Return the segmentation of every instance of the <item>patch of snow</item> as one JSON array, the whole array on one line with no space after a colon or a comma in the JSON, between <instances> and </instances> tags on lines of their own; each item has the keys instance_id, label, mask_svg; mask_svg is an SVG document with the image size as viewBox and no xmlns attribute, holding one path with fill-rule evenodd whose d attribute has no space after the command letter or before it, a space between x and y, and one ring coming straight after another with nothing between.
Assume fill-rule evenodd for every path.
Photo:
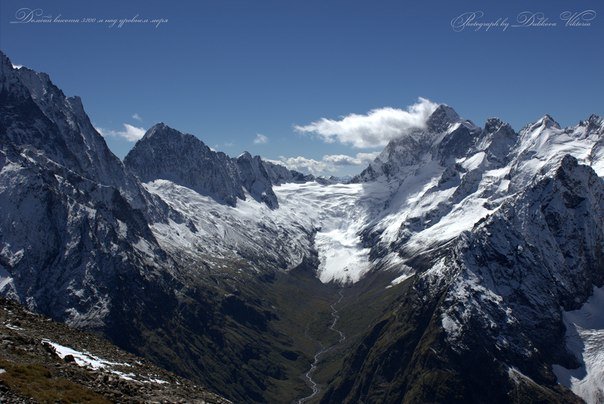
<instances>
[{"instance_id":1,"label":"patch of snow","mask_svg":"<svg viewBox=\"0 0 604 404\"><path fill-rule=\"evenodd\" d=\"M327 283L331 281L356 282L370 269L370 265L368 257L369 249L362 248L358 235L352 235L346 230L335 229L330 231L317 233L315 240L315 245L319 254L320 265L318 270L319 278L322 282Z\"/></svg>"},{"instance_id":2,"label":"patch of snow","mask_svg":"<svg viewBox=\"0 0 604 404\"><path fill-rule=\"evenodd\" d=\"M412 276L414 274L410 273L408 273L400 276L391 281L391 286L393 286L397 285L401 283Z\"/></svg>"},{"instance_id":3,"label":"patch of snow","mask_svg":"<svg viewBox=\"0 0 604 404\"><path fill-rule=\"evenodd\" d=\"M95 370L103 370L116 375L125 380L129 380L130 381L135 380L136 375L133 373L125 373L111 368L115 366L130 367L133 365L125 363L112 362L101 358L84 351L78 351L72 348L59 344L48 339L43 339L42 344L51 346L59 357L62 359L69 355L73 356L75 362L78 366Z\"/></svg>"},{"instance_id":4,"label":"patch of snow","mask_svg":"<svg viewBox=\"0 0 604 404\"><path fill-rule=\"evenodd\" d=\"M559 365L554 365L553 370L557 377L559 383L569 388L589 404L604 403L604 288L594 288L594 293L580 309L563 313L564 322L566 326L566 338L568 350L574 354L581 363L580 367L576 369L567 369Z\"/></svg>"},{"instance_id":5,"label":"patch of snow","mask_svg":"<svg viewBox=\"0 0 604 404\"><path fill-rule=\"evenodd\" d=\"M446 333L450 336L457 336L460 332L460 323L451 317L445 314L446 315L443 315L441 320L441 324Z\"/></svg>"},{"instance_id":6,"label":"patch of snow","mask_svg":"<svg viewBox=\"0 0 604 404\"><path fill-rule=\"evenodd\" d=\"M494 211L485 208L486 199L476 198L467 198L454 207L451 212L435 224L420 232L412 236L406 247L411 251L420 251L425 249L425 247L444 242L452 239L460 234L464 231L469 230L473 227L475 223Z\"/></svg>"},{"instance_id":7,"label":"patch of snow","mask_svg":"<svg viewBox=\"0 0 604 404\"><path fill-rule=\"evenodd\" d=\"M110 373L114 374L125 380L133 381L136 375L132 373L125 373L120 371L114 370L110 370Z\"/></svg>"},{"instance_id":8,"label":"patch of snow","mask_svg":"<svg viewBox=\"0 0 604 404\"><path fill-rule=\"evenodd\" d=\"M403 282L409 278L414 275L415 271L410 267L406 265L402 264L399 267L399 271L403 273L402 274L396 278L391 281L391 285L387 286L387 288L397 285Z\"/></svg>"},{"instance_id":9,"label":"patch of snow","mask_svg":"<svg viewBox=\"0 0 604 404\"><path fill-rule=\"evenodd\" d=\"M162 384L166 384L170 382L157 378L149 378L148 381L149 383Z\"/></svg>"},{"instance_id":10,"label":"patch of snow","mask_svg":"<svg viewBox=\"0 0 604 404\"><path fill-rule=\"evenodd\" d=\"M7 290L12 288L13 282L13 278L4 267L0 266L0 293L4 294L5 296Z\"/></svg>"},{"instance_id":11,"label":"patch of snow","mask_svg":"<svg viewBox=\"0 0 604 404\"><path fill-rule=\"evenodd\" d=\"M123 222L119 220L117 220L118 226L118 233L120 238L125 239L127 238L128 227L127 227L126 223Z\"/></svg>"},{"instance_id":12,"label":"patch of snow","mask_svg":"<svg viewBox=\"0 0 604 404\"><path fill-rule=\"evenodd\" d=\"M477 153L472 156L469 157L462 162L461 163L462 166L465 170L470 171L477 169L481 165L484 160L487 154L483 151Z\"/></svg>"},{"instance_id":13,"label":"patch of snow","mask_svg":"<svg viewBox=\"0 0 604 404\"><path fill-rule=\"evenodd\" d=\"M514 367L508 367L508 377L517 384L524 382L524 383L529 382L533 384L536 384L531 378L525 375L516 368Z\"/></svg>"},{"instance_id":14,"label":"patch of snow","mask_svg":"<svg viewBox=\"0 0 604 404\"><path fill-rule=\"evenodd\" d=\"M63 360L68 355L72 355L74 358L77 365L83 367L88 367L96 370L119 364L102 359L86 352L81 352L59 344L47 339L43 339L41 344L49 345L53 348L59 357Z\"/></svg>"}]
</instances>

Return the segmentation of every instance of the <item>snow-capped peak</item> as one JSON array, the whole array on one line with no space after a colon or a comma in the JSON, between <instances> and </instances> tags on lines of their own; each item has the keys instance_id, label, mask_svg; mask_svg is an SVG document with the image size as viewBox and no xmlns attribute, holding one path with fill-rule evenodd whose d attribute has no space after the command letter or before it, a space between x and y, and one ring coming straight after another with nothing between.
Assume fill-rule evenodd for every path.
<instances>
[{"instance_id":1,"label":"snow-capped peak","mask_svg":"<svg viewBox=\"0 0 604 404\"><path fill-rule=\"evenodd\" d=\"M593 114L586 120L585 121L581 121L579 125L582 126L586 126L587 130L591 130L600 129L601 132L604 132L604 118L600 117L599 115Z\"/></svg>"},{"instance_id":2,"label":"snow-capped peak","mask_svg":"<svg viewBox=\"0 0 604 404\"><path fill-rule=\"evenodd\" d=\"M428 130L436 133L440 133L446 131L449 127L452 124L460 121L460 117L454 109L447 105L441 103L436 109L430 116L427 121L426 125Z\"/></svg>"},{"instance_id":3,"label":"snow-capped peak","mask_svg":"<svg viewBox=\"0 0 604 404\"><path fill-rule=\"evenodd\" d=\"M541 127L546 128L551 128L560 129L560 125L558 123L551 115L547 114L541 118L533 124L530 126L533 128Z\"/></svg>"}]
</instances>

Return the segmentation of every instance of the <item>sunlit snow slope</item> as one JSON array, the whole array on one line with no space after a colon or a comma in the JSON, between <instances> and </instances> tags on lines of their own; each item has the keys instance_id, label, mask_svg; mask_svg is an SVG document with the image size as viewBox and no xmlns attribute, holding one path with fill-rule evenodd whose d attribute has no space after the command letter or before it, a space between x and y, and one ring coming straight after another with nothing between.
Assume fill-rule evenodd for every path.
<instances>
[{"instance_id":1,"label":"sunlit snow slope","mask_svg":"<svg viewBox=\"0 0 604 404\"><path fill-rule=\"evenodd\" d=\"M298 183L288 183L274 188L280 204L279 209L272 209L250 198L238 202L236 207L218 203L211 198L166 180L155 180L144 185L148 191L159 196L183 216L177 220L171 220L167 223L157 223L152 226L153 230L163 247L177 255L191 254L203 259L212 268L217 270L238 261L239 270L260 270L264 266L270 265L275 268L291 269L301 264L314 248L318 254L320 262L317 274L323 282L357 282L370 267L369 249L362 246L359 232L384 193L368 192L368 186L361 184L338 184L322 185L316 182Z\"/></svg>"},{"instance_id":2,"label":"sunlit snow slope","mask_svg":"<svg viewBox=\"0 0 604 404\"><path fill-rule=\"evenodd\" d=\"M604 401L604 352L602 348L604 344L604 288L594 288L594 294L579 310L564 312L564 319L566 330L567 348L580 360L581 366L576 369L567 369L558 365L554 365L554 371L560 383L572 389L573 392L582 398L589 404L596 404Z\"/></svg>"}]
</instances>

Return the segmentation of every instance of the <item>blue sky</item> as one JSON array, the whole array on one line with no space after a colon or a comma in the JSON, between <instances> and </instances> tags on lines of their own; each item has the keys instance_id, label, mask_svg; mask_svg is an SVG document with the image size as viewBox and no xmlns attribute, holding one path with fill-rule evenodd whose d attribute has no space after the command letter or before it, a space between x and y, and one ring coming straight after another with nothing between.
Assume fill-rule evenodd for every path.
<instances>
[{"instance_id":1,"label":"blue sky","mask_svg":"<svg viewBox=\"0 0 604 404\"><path fill-rule=\"evenodd\" d=\"M481 125L487 117L498 116L517 129L549 112L563 125L571 125L593 113L604 114L604 7L596 0L525 0L504 2L433 0L419 2L401 1L314 0L296 1L123 1L1 0L0 5L0 48L16 63L47 72L68 95L80 95L95 126L102 129L112 150L122 158L133 144L122 136L135 136L160 120L179 130L195 134L212 147L236 156L244 150L271 159L289 158L290 165L347 174L360 171L368 158L381 149L384 140L371 118L364 117L369 111L389 107L405 124L405 110L422 96L434 102L450 104L463 116ZM484 15L474 21L485 23L507 17L511 25L522 11L541 12L556 27L495 27L487 31L470 27L455 33L450 21L468 11L482 11ZM86 18L109 19L140 18L168 20L157 28L152 23L127 23L120 28L103 23L14 23L19 8L42 9L45 15L67 19ZM595 15L588 27L567 27L559 16L564 11L577 12L594 9ZM362 141L353 140L366 125L379 133ZM338 120L351 114L359 115L352 129ZM330 119L328 128L308 125L323 118ZM295 129L296 125L307 129L306 133Z\"/></svg>"}]
</instances>

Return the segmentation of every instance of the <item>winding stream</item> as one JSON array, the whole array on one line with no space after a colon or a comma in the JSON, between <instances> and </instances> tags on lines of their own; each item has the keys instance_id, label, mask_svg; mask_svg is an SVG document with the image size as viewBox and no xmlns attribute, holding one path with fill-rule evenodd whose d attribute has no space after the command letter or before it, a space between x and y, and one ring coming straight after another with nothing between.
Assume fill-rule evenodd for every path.
<instances>
[{"instance_id":1,"label":"winding stream","mask_svg":"<svg viewBox=\"0 0 604 404\"><path fill-rule=\"evenodd\" d=\"M320 392L320 388L317 383L313 380L312 375L316 370L319 362L322 355L334 348L337 345L343 342L346 338L345 334L340 330L335 328L339 318L338 311L335 306L339 304L343 298L343 294L342 290L338 290L339 299L330 306L332 313L331 313L333 320L328 329L339 334L339 338L338 342L328 347L324 347L320 344L321 348L314 356L314 360L309 370L306 372L305 377L313 392L310 395L298 400L296 404L302 404L311 400Z\"/></svg>"}]
</instances>

